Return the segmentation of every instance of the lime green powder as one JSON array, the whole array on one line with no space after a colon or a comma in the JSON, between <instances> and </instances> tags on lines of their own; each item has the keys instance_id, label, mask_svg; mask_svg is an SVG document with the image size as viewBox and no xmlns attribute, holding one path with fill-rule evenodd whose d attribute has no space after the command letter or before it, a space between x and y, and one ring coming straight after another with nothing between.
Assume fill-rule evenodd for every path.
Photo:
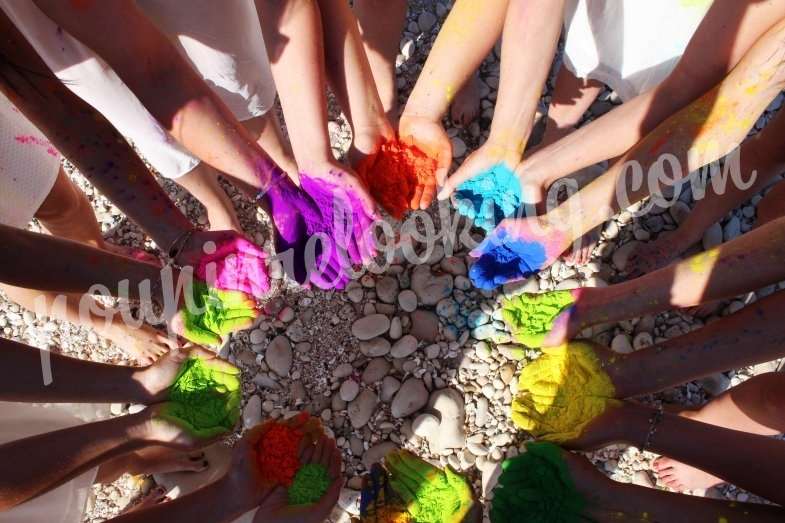
<instances>
[{"instance_id":1,"label":"lime green powder","mask_svg":"<svg viewBox=\"0 0 785 523\"><path fill-rule=\"evenodd\" d=\"M256 317L255 304L245 293L237 291L227 291L210 287L203 282L195 280L191 287L191 298L196 309L190 310L189 304L183 309L184 321L184 335L188 340L201 345L210 346L220 346L223 337L234 331L248 327Z\"/></svg>"},{"instance_id":2,"label":"lime green powder","mask_svg":"<svg viewBox=\"0 0 785 523\"><path fill-rule=\"evenodd\" d=\"M416 503L412 504L407 508L417 523L448 523L456 520L456 514L462 513L462 508L467 504L471 504L471 493L462 477L446 467L443 474L436 476L433 480L422 483L416 491Z\"/></svg>"},{"instance_id":3,"label":"lime green powder","mask_svg":"<svg viewBox=\"0 0 785 523\"><path fill-rule=\"evenodd\" d=\"M505 461L502 466L503 470L497 486L494 490L490 513L491 523L510 523L524 521L528 523L576 523L582 521L581 514L586 505L585 499L577 492L560 448L552 443L544 442L527 443L527 453Z\"/></svg>"},{"instance_id":4,"label":"lime green powder","mask_svg":"<svg viewBox=\"0 0 785 523\"><path fill-rule=\"evenodd\" d=\"M315 503L323 496L329 487L331 482L327 469L323 465L310 463L302 466L297 472L291 485L288 490L288 501L290 505L301 505Z\"/></svg>"},{"instance_id":5,"label":"lime green powder","mask_svg":"<svg viewBox=\"0 0 785 523\"><path fill-rule=\"evenodd\" d=\"M505 323L509 326L516 341L531 348L541 347L543 340L550 331L557 316L572 305L574 301L571 291L556 291L539 294L525 294L504 300L502 312Z\"/></svg>"},{"instance_id":6,"label":"lime green powder","mask_svg":"<svg viewBox=\"0 0 785 523\"><path fill-rule=\"evenodd\" d=\"M207 360L196 358L189 358L182 365L170 389L169 402L161 413L162 417L185 428L192 434L202 438L209 438L233 429L240 415L241 393L240 371L227 365L216 365Z\"/></svg>"}]
</instances>

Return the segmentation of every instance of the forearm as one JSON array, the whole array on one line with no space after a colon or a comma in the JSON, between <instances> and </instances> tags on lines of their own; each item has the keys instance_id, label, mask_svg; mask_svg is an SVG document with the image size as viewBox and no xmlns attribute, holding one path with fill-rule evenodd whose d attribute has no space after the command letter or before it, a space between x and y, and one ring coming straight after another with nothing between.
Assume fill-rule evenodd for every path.
<instances>
[{"instance_id":1,"label":"forearm","mask_svg":"<svg viewBox=\"0 0 785 523\"><path fill-rule=\"evenodd\" d=\"M146 418L144 412L32 436L0 445L0 460L3 464L3 473L0 477L0 510L6 510L54 488L109 459L143 447L146 443L140 435Z\"/></svg>"},{"instance_id":2,"label":"forearm","mask_svg":"<svg viewBox=\"0 0 785 523\"><path fill-rule=\"evenodd\" d=\"M226 476L189 494L164 503L152 505L147 508L130 512L111 519L112 523L167 523L183 521L206 521L218 523L233 521L249 509L240 506L236 501L237 496Z\"/></svg>"},{"instance_id":3,"label":"forearm","mask_svg":"<svg viewBox=\"0 0 785 523\"><path fill-rule=\"evenodd\" d=\"M571 238L576 238L603 222L620 210L651 194L660 192L665 184L678 180L701 167L717 160L737 147L744 139L757 118L785 84L785 69L782 65L784 50L779 47L785 31L785 21L778 24L762 37L738 65L721 83L694 102L666 120L623 157L605 174L581 191L577 202L567 202L547 214L552 223L573 223Z\"/></svg>"},{"instance_id":4,"label":"forearm","mask_svg":"<svg viewBox=\"0 0 785 523\"><path fill-rule=\"evenodd\" d=\"M103 116L65 87L55 76L5 15L0 12L0 28L4 37L0 43L0 52L9 59L0 62L0 89L19 110L78 168L80 172L127 215L135 221L164 249L181 234L193 226L174 205L141 160L122 137Z\"/></svg>"},{"instance_id":5,"label":"forearm","mask_svg":"<svg viewBox=\"0 0 785 523\"><path fill-rule=\"evenodd\" d=\"M729 369L738 368L774 360L785 354L785 324L778 319L785 308L785 292L778 292L744 308L740 311L689 333L618 358L606 368L615 386L618 398L627 398L653 393Z\"/></svg>"},{"instance_id":6,"label":"forearm","mask_svg":"<svg viewBox=\"0 0 785 523\"><path fill-rule=\"evenodd\" d=\"M36 0L37 5L59 25L94 50L108 63L154 117L184 146L197 157L218 169L254 187L262 189L267 187L275 165L256 143L251 135L234 117L231 112L181 56L172 44L139 9L134 2L126 0L110 2L93 2L75 9L72 4L51 0Z\"/></svg>"},{"instance_id":7,"label":"forearm","mask_svg":"<svg viewBox=\"0 0 785 523\"><path fill-rule=\"evenodd\" d=\"M498 96L488 142L502 152L511 151L520 157L529 138L538 104L555 52L562 27L564 0L510 0L503 31L500 82Z\"/></svg>"},{"instance_id":8,"label":"forearm","mask_svg":"<svg viewBox=\"0 0 785 523\"><path fill-rule=\"evenodd\" d=\"M284 2L273 0L256 0L264 37L287 126L294 155L299 167L306 170L314 162L333 158L327 128L328 117L325 90L326 85L324 58L323 33L318 4L308 0L289 0Z\"/></svg>"},{"instance_id":9,"label":"forearm","mask_svg":"<svg viewBox=\"0 0 785 523\"><path fill-rule=\"evenodd\" d=\"M780 218L707 252L701 253L638 278L605 288L585 289L576 305L576 316L583 327L661 312L673 308L683 308L717 300L726 299L785 279L785 218Z\"/></svg>"},{"instance_id":10,"label":"forearm","mask_svg":"<svg viewBox=\"0 0 785 523\"><path fill-rule=\"evenodd\" d=\"M13 369L0 392L0 401L62 403L99 403L122 402L146 403L151 399L151 395L141 384L137 377L140 368L105 364L78 359L39 349L10 340L0 339L0 368ZM46 383L43 374L45 370L43 365L44 357L48 360L48 368L52 382Z\"/></svg>"},{"instance_id":11,"label":"forearm","mask_svg":"<svg viewBox=\"0 0 785 523\"><path fill-rule=\"evenodd\" d=\"M0 262L0 281L19 287L68 293L86 293L98 285L106 287L111 295L119 296L122 282L127 282L128 297L134 299L143 298L144 286L140 289L141 284L149 285L154 300L163 303L162 269L157 266L60 238L0 225L0 244L4 245L5 253ZM172 281L177 281L179 274L175 270Z\"/></svg>"},{"instance_id":12,"label":"forearm","mask_svg":"<svg viewBox=\"0 0 785 523\"><path fill-rule=\"evenodd\" d=\"M648 437L652 417L654 413L653 409L640 406L625 405L621 408L626 410L619 420L622 441L640 447L649 439L649 450L700 469L741 488L763 497L774 503L784 504L785 498L781 485L785 478L785 442L763 436L728 429L688 419L675 414L665 413L652 435ZM734 448L734 452L726 451Z\"/></svg>"},{"instance_id":13,"label":"forearm","mask_svg":"<svg viewBox=\"0 0 785 523\"><path fill-rule=\"evenodd\" d=\"M508 6L508 0L498 0L491 2L485 2L481 0L458 0L450 12L430 52L404 110L405 115L420 116L438 122L449 106L453 98L478 67L501 35Z\"/></svg>"},{"instance_id":14,"label":"forearm","mask_svg":"<svg viewBox=\"0 0 785 523\"><path fill-rule=\"evenodd\" d=\"M336 2L332 0L320 0L319 4L324 32L326 70L329 83L347 114L352 126L354 134L378 134L378 130L389 126L369 65L356 19L347 2Z\"/></svg>"}]
</instances>

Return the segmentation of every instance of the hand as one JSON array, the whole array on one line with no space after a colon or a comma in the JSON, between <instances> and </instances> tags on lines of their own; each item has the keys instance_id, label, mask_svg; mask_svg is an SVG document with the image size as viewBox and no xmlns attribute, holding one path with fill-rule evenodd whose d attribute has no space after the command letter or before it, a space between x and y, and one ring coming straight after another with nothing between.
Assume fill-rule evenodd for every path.
<instances>
[{"instance_id":1,"label":"hand","mask_svg":"<svg viewBox=\"0 0 785 523\"><path fill-rule=\"evenodd\" d=\"M322 434L313 444L307 444L300 454L300 464L320 464L327 468L329 476L332 482L327 491L317 503L306 505L289 505L286 488L278 487L261 504L254 519L254 523L321 523L326 520L338 500L342 483L341 472L341 460L340 453L335 445L335 441Z\"/></svg>"},{"instance_id":2,"label":"hand","mask_svg":"<svg viewBox=\"0 0 785 523\"><path fill-rule=\"evenodd\" d=\"M572 327L576 312L575 304L583 293L584 289L550 291L543 293L525 293L502 301L502 316L515 341L530 348L559 345L566 342L569 338L565 334L574 332L568 329Z\"/></svg>"},{"instance_id":3,"label":"hand","mask_svg":"<svg viewBox=\"0 0 785 523\"><path fill-rule=\"evenodd\" d=\"M171 350L151 365L142 368L136 372L134 377L149 394L148 404L162 402L166 400L170 386L175 380L183 362L187 359L197 357L204 360L210 361L211 365L218 366L226 371L239 374L240 370L227 362L217 357L215 353L198 346L188 346Z\"/></svg>"},{"instance_id":4,"label":"hand","mask_svg":"<svg viewBox=\"0 0 785 523\"><path fill-rule=\"evenodd\" d=\"M521 152L494 144L489 140L468 156L462 164L446 181L438 196L440 200L446 199L463 183L481 173L491 170L494 166L501 164L512 173L521 159Z\"/></svg>"},{"instance_id":5,"label":"hand","mask_svg":"<svg viewBox=\"0 0 785 523\"><path fill-rule=\"evenodd\" d=\"M452 159L452 144L441 124L423 117L404 113L399 122L399 135L401 140L417 147L429 156L436 160L437 166L433 179L424 181L419 184L410 205L411 209L427 209L435 196L437 182L440 186L445 183Z\"/></svg>"},{"instance_id":6,"label":"hand","mask_svg":"<svg viewBox=\"0 0 785 523\"><path fill-rule=\"evenodd\" d=\"M185 296L177 312L169 322L171 330L196 344L210 346L220 346L222 338L233 332L250 327L259 314L256 302L243 292L237 291L225 291L213 288L198 280L194 280L185 286Z\"/></svg>"},{"instance_id":7,"label":"hand","mask_svg":"<svg viewBox=\"0 0 785 523\"><path fill-rule=\"evenodd\" d=\"M569 449L587 451L599 449L609 445L623 443L641 448L645 443L654 409L626 401L623 401L611 407L588 423L578 437L564 442L563 446Z\"/></svg>"},{"instance_id":8,"label":"hand","mask_svg":"<svg viewBox=\"0 0 785 523\"><path fill-rule=\"evenodd\" d=\"M418 496L424 485L440 483L446 487L452 497L451 501L443 503L442 512L439 516L439 521L443 523L461 523L468 514L474 503L472 489L464 477L454 472L448 467L442 470L428 463L407 451L401 450L392 452L385 457L385 465L390 473L390 484L407 506L408 511L415 521L419 521L421 508Z\"/></svg>"},{"instance_id":9,"label":"hand","mask_svg":"<svg viewBox=\"0 0 785 523\"><path fill-rule=\"evenodd\" d=\"M479 258L470 269L470 278L477 287L484 290L491 290L506 283L522 279L552 264L556 259L569 245L568 236L563 229L559 228L540 217L531 217L516 219L504 219L480 245L470 252L471 256Z\"/></svg>"},{"instance_id":10,"label":"hand","mask_svg":"<svg viewBox=\"0 0 785 523\"><path fill-rule=\"evenodd\" d=\"M170 405L169 403L160 403L149 407L135 416L141 416L142 422L135 436L152 445L158 445L175 449L188 451L203 448L218 440L221 436L214 436L207 438L202 438L190 433L186 428L166 419L162 415Z\"/></svg>"},{"instance_id":11,"label":"hand","mask_svg":"<svg viewBox=\"0 0 785 523\"><path fill-rule=\"evenodd\" d=\"M219 289L241 291L258 298L263 297L269 290L269 278L266 266L265 253L253 243L234 231L194 231L174 261L182 266L189 265L195 267L195 274L210 285Z\"/></svg>"}]
</instances>

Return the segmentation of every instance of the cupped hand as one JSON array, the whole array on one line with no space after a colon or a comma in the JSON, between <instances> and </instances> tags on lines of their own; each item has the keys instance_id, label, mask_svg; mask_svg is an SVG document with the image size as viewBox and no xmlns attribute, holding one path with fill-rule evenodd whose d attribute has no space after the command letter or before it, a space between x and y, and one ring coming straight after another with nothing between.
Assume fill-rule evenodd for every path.
<instances>
[{"instance_id":1,"label":"cupped hand","mask_svg":"<svg viewBox=\"0 0 785 523\"><path fill-rule=\"evenodd\" d=\"M303 446L300 455L300 464L319 464L325 467L332 482L326 492L318 502L306 505L289 505L287 490L282 487L278 487L261 503L254 519L254 523L320 523L326 520L338 500L342 484L340 451L336 447L335 441L323 434L317 439Z\"/></svg>"},{"instance_id":2,"label":"cupped hand","mask_svg":"<svg viewBox=\"0 0 785 523\"><path fill-rule=\"evenodd\" d=\"M262 249L235 231L194 231L174 261L182 266L193 266L197 276L217 289L242 291L259 299L269 291L269 279L266 262L266 256Z\"/></svg>"},{"instance_id":3,"label":"cupped hand","mask_svg":"<svg viewBox=\"0 0 785 523\"><path fill-rule=\"evenodd\" d=\"M177 334L196 344L214 347L220 346L224 338L233 332L249 328L260 314L256 302L248 295L239 291L226 291L214 288L199 280L194 280L184 286L185 294L176 313L169 321L171 330Z\"/></svg>"},{"instance_id":4,"label":"cupped hand","mask_svg":"<svg viewBox=\"0 0 785 523\"><path fill-rule=\"evenodd\" d=\"M552 264L569 245L568 236L564 230L540 217L530 217L526 218L509 218L502 221L485 239L481 244L471 251L470 255L478 259L470 269L470 277L476 287L485 290L491 290L506 283L522 279Z\"/></svg>"},{"instance_id":5,"label":"cupped hand","mask_svg":"<svg viewBox=\"0 0 785 523\"><path fill-rule=\"evenodd\" d=\"M469 155L457 170L447 179L437 197L441 200L447 199L458 187L466 181L501 164L512 172L520 161L521 155L519 151L499 146L487 140L483 145Z\"/></svg>"},{"instance_id":6,"label":"cupped hand","mask_svg":"<svg viewBox=\"0 0 785 523\"><path fill-rule=\"evenodd\" d=\"M445 183L452 159L452 144L441 123L421 116L404 113L399 122L399 130L398 134L401 141L417 147L436 161L436 169L432 179L420 180L410 204L411 209L427 209L435 196L437 186Z\"/></svg>"},{"instance_id":7,"label":"cupped hand","mask_svg":"<svg viewBox=\"0 0 785 523\"><path fill-rule=\"evenodd\" d=\"M187 451L205 447L220 439L221 435L216 435L208 437L200 437L191 433L183 426L165 418L166 412L172 404L164 402L150 406L139 414L145 418L141 436L147 443Z\"/></svg>"}]
</instances>

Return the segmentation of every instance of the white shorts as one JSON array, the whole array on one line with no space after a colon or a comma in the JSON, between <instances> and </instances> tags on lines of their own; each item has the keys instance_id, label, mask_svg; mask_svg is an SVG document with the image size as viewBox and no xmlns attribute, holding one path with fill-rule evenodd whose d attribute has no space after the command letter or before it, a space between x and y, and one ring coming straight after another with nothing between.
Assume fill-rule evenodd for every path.
<instances>
[{"instance_id":1,"label":"white shorts","mask_svg":"<svg viewBox=\"0 0 785 523\"><path fill-rule=\"evenodd\" d=\"M138 5L174 44L240 121L263 115L272 107L275 96L275 86L253 0L190 0L186 3L166 0L139 0ZM127 138L131 141L160 174L168 178L177 178L191 171L200 162L170 136L108 65L90 49L61 29L31 1L0 0L0 6L52 70L66 86L101 113Z\"/></svg>"},{"instance_id":2,"label":"white shorts","mask_svg":"<svg viewBox=\"0 0 785 523\"><path fill-rule=\"evenodd\" d=\"M657 86L672 72L711 5L712 0L667 0L645 1L603 0L568 0L565 10L565 33L564 65L577 76L601 81L617 92L622 100L626 101Z\"/></svg>"},{"instance_id":3,"label":"white shorts","mask_svg":"<svg viewBox=\"0 0 785 523\"><path fill-rule=\"evenodd\" d=\"M84 513L98 469L94 468L72 479L64 484L12 509L0 513L0 523L35 523L44 521L54 523L81 523ZM72 427L81 424L82 420L64 408L39 406L26 403L0 402L0 444L48 432Z\"/></svg>"},{"instance_id":4,"label":"white shorts","mask_svg":"<svg viewBox=\"0 0 785 523\"><path fill-rule=\"evenodd\" d=\"M0 224L20 228L26 227L32 219L51 190L56 180L60 167L60 155L39 130L0 92Z\"/></svg>"}]
</instances>

